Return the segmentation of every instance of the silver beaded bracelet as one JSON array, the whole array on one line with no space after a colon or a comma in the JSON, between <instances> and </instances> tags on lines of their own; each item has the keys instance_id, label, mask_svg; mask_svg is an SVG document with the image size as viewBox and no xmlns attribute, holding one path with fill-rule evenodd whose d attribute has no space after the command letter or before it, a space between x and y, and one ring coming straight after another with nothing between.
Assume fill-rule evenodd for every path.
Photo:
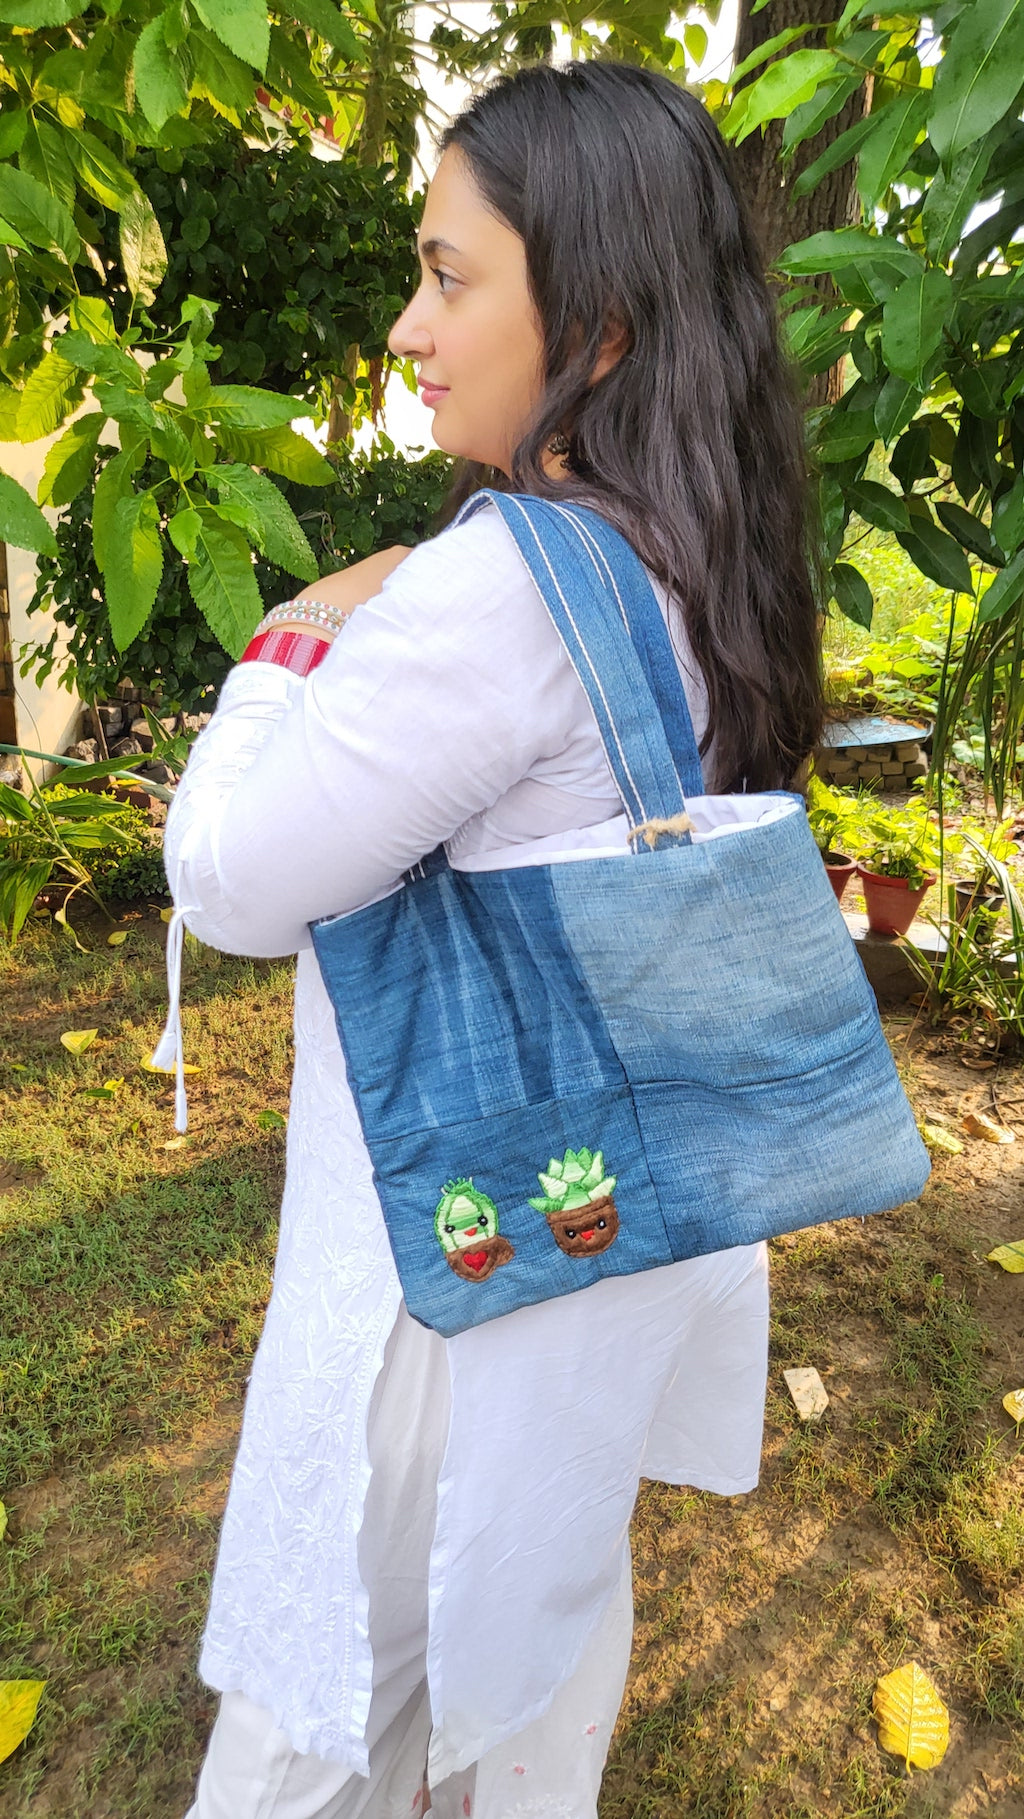
<instances>
[{"instance_id":1,"label":"silver beaded bracelet","mask_svg":"<svg viewBox=\"0 0 1024 1819\"><path fill-rule=\"evenodd\" d=\"M351 613L351 609L345 609L326 603L305 600L283 602L273 607L264 617L256 628L255 636L283 623L296 622L313 626L335 633L341 630Z\"/></svg>"}]
</instances>

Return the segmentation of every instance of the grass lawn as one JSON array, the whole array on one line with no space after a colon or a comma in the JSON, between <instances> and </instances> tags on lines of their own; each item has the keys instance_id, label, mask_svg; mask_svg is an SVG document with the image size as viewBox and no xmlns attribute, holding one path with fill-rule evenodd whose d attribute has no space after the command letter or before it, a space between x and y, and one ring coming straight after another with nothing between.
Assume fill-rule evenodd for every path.
<instances>
[{"instance_id":1,"label":"grass lawn","mask_svg":"<svg viewBox=\"0 0 1024 1819\"><path fill-rule=\"evenodd\" d=\"M942 1158L920 1203L891 1216L802 1235L774 1246L774 1335L764 1480L755 1497L722 1501L654 1485L643 1487L634 1523L638 1624L633 1670L605 1781L601 1819L820 1819L967 1819L1024 1815L1024 1453L999 1399L1024 1383L1024 1282L983 1261L993 1244L1024 1235L1024 1069L971 1073L921 1031L899 1023L890 1031L914 1098L930 1119L997 1108L1022 1141ZM190 1083L191 1131L176 1141L168 1083L142 1071L163 1015L162 928L152 917L127 916L128 942L111 950L99 919L82 924L83 955L49 927L32 927L15 950L0 948L0 1210L2 1451L0 1489L11 1519L0 1553L0 1678L44 1678L47 1687L30 1738L0 1769L3 1819L182 1819L213 1706L193 1667L245 1381L268 1293L284 1134L260 1113L284 1113L289 1065L291 966L235 961L192 946L186 966L186 1056L202 1070ZM951 1709L951 1747L940 1769L911 1777L877 1747L869 1703L875 1678L911 1658L932 1674ZM780 1370L807 1362L822 1371L833 1405L819 1428L801 1430L786 1395ZM98 1039L78 1058L60 1046L61 1032L97 1027ZM85 1096L113 1080L110 1100Z\"/></svg>"}]
</instances>

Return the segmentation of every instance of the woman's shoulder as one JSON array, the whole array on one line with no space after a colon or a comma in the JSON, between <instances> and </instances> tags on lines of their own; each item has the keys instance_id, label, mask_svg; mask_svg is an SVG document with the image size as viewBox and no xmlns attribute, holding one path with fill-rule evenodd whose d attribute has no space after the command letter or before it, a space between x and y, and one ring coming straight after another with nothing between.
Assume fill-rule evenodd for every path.
<instances>
[{"instance_id":1,"label":"woman's shoulder","mask_svg":"<svg viewBox=\"0 0 1024 1819\"><path fill-rule=\"evenodd\" d=\"M395 580L404 584L440 581L448 589L455 587L460 593L469 590L483 573L511 589L528 593L532 591L528 575L513 538L500 513L488 500L471 513L419 543L395 572Z\"/></svg>"}]
</instances>

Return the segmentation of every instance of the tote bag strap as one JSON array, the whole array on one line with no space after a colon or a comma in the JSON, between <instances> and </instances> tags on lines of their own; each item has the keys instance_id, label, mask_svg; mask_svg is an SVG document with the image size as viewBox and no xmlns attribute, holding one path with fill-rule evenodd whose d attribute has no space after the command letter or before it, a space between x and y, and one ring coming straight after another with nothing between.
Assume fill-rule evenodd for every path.
<instances>
[{"instance_id":1,"label":"tote bag strap","mask_svg":"<svg viewBox=\"0 0 1024 1819\"><path fill-rule=\"evenodd\" d=\"M587 507L483 489L468 500L454 520L456 524L489 501L501 512L549 613L591 705L618 790L634 828L684 817L687 795L703 793L700 763L691 721L667 629L645 569L625 539L597 513ZM659 834L659 843L689 843L689 833L683 829ZM634 849L642 853L652 847L633 838Z\"/></svg>"}]
</instances>

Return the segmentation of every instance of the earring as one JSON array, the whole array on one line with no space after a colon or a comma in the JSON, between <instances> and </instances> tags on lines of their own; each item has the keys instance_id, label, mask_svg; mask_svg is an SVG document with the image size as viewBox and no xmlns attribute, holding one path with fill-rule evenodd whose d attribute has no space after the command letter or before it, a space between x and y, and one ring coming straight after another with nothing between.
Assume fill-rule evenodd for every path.
<instances>
[{"instance_id":1,"label":"earring","mask_svg":"<svg viewBox=\"0 0 1024 1819\"><path fill-rule=\"evenodd\" d=\"M568 437L559 430L549 441L547 446L550 453L557 456L564 456L568 454L570 445Z\"/></svg>"}]
</instances>

